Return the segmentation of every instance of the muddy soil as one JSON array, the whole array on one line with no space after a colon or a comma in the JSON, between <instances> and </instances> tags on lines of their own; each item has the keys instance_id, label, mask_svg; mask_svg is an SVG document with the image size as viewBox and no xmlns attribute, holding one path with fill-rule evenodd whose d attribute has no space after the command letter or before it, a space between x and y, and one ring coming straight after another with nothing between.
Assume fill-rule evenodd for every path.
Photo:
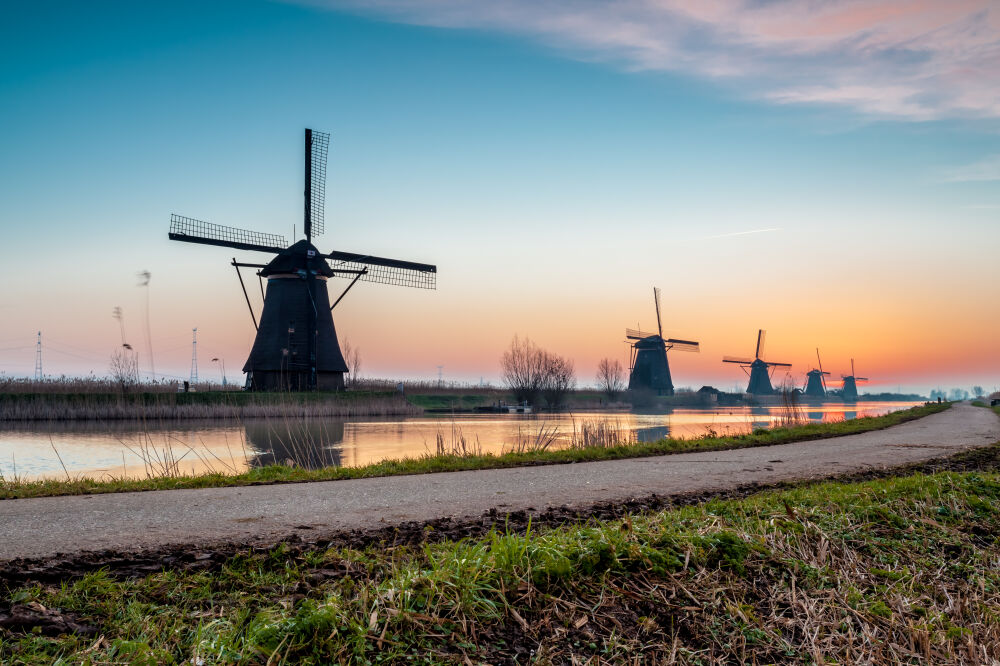
<instances>
[{"instance_id":1,"label":"muddy soil","mask_svg":"<svg viewBox=\"0 0 1000 666\"><path fill-rule=\"evenodd\" d=\"M362 549L373 545L387 547L478 537L497 527L513 533L524 533L529 524L535 529L585 521L621 518L624 514L648 512L702 503L714 499L740 499L762 491L790 489L814 483L819 479L804 482L744 485L722 491L693 493L667 496L653 495L638 497L622 502L598 504L586 507L569 507L509 512L492 510L473 520L439 519L427 522L414 522L376 529L345 531L320 540L312 541L294 535L280 543L265 549L244 542L188 545L139 552L93 551L67 558L17 559L0 563L0 586L9 590L31 583L56 583L77 578L99 569L120 577L140 577L166 569L190 571L216 569L233 556L249 552L283 547L292 558L308 550L346 547ZM921 473L985 471L1000 472L1000 444L914 464L830 477L824 480L855 482ZM336 572L324 572L320 575L332 575Z\"/></svg>"}]
</instances>

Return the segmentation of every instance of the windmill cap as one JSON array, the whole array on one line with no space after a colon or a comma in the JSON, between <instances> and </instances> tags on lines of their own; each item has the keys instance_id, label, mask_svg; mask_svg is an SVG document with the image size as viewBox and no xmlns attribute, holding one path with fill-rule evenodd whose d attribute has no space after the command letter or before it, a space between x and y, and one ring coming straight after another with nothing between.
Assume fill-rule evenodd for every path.
<instances>
[{"instance_id":1,"label":"windmill cap","mask_svg":"<svg viewBox=\"0 0 1000 666\"><path fill-rule=\"evenodd\" d=\"M274 274L282 274L295 273L300 270L306 269L312 271L321 276L330 277L336 275L319 251L309 242L303 239L290 246L281 252L260 271L261 277L267 277Z\"/></svg>"}]
</instances>

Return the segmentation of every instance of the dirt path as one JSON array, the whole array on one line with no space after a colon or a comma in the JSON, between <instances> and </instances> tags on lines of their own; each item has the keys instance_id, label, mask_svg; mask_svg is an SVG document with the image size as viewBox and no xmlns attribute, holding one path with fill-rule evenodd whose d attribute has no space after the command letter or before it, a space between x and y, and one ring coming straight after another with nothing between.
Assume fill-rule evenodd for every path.
<instances>
[{"instance_id":1,"label":"dirt path","mask_svg":"<svg viewBox=\"0 0 1000 666\"><path fill-rule=\"evenodd\" d=\"M566 506L584 507L646 496L716 491L741 485L819 478L924 461L1000 441L1000 419L992 411L960 403L941 413L884 430L851 436L766 447L589 463L312 483L64 497L0 501L0 559L41 558L99 550L128 551L167 548L178 545L241 542L265 545L296 534L312 541L349 530L379 528L412 521L475 518L493 509L504 512Z\"/></svg>"}]
</instances>

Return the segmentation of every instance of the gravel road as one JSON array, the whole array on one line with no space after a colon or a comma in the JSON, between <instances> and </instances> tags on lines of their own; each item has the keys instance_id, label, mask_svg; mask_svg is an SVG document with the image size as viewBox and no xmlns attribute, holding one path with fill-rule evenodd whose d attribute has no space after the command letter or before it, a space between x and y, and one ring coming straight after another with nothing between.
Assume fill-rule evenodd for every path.
<instances>
[{"instance_id":1,"label":"gravel road","mask_svg":"<svg viewBox=\"0 0 1000 666\"><path fill-rule=\"evenodd\" d=\"M1000 441L1000 419L991 410L960 404L940 413L879 431L843 437L765 447L589 463L339 481L245 487L163 491L0 501L0 561L23 557L37 558L107 549L126 551L189 544L195 545L240 541L268 544L297 533L311 541L336 532L447 517L472 519L493 508L504 511L568 505L583 507L635 497L718 490L746 484L810 479L917 462Z\"/></svg>"}]
</instances>

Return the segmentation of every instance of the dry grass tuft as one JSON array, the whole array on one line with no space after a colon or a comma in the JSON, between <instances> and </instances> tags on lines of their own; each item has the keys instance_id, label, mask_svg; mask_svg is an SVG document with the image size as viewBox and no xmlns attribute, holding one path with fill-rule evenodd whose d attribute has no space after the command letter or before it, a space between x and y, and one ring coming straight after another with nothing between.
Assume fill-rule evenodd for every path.
<instances>
[{"instance_id":1,"label":"dry grass tuft","mask_svg":"<svg viewBox=\"0 0 1000 666\"><path fill-rule=\"evenodd\" d=\"M569 448L574 449L607 448L632 445L638 442L635 432L618 421L613 421L609 419L599 419L595 420L583 420L578 430L574 421L574 430Z\"/></svg>"}]
</instances>

